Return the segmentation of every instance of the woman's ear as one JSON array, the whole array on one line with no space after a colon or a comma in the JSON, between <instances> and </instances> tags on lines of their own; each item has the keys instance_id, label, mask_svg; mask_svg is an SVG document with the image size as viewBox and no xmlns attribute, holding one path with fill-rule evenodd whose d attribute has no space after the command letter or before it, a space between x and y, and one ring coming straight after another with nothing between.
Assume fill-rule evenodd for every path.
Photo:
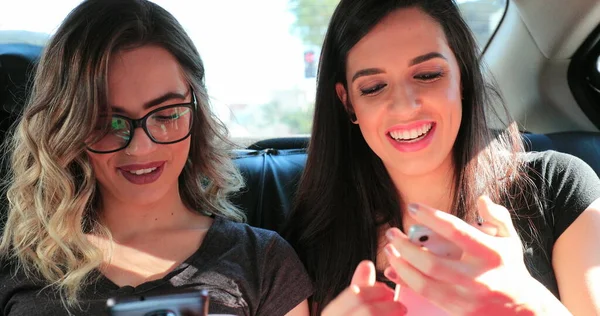
<instances>
[{"instance_id":1,"label":"woman's ear","mask_svg":"<svg viewBox=\"0 0 600 316\"><path fill-rule=\"evenodd\" d=\"M338 82L335 86L337 95L340 100L343 104L347 111L350 109L348 109L347 100L347 93L345 88L343 84Z\"/></svg>"},{"instance_id":2,"label":"woman's ear","mask_svg":"<svg viewBox=\"0 0 600 316\"><path fill-rule=\"evenodd\" d=\"M357 119L353 109L352 108L348 101L348 94L346 89L343 84L338 82L335 87L336 88L336 92L338 97L344 106L347 113L348 113L350 121L354 124L358 124L358 119Z\"/></svg>"}]
</instances>

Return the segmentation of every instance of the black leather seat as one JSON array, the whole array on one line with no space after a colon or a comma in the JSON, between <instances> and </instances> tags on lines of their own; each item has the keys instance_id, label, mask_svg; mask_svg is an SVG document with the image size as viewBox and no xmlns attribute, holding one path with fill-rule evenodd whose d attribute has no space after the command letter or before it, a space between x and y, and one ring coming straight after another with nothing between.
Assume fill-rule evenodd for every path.
<instances>
[{"instance_id":1,"label":"black leather seat","mask_svg":"<svg viewBox=\"0 0 600 316\"><path fill-rule=\"evenodd\" d=\"M235 204L246 210L248 223L254 226L279 231L292 205L293 196L306 162L306 152L305 148L295 149L281 149L267 148L260 149L236 151L236 157L235 161L246 181L246 187L233 198Z\"/></svg>"},{"instance_id":2,"label":"black leather seat","mask_svg":"<svg viewBox=\"0 0 600 316\"><path fill-rule=\"evenodd\" d=\"M42 51L42 47L28 44L0 44L0 128L1 132L6 132L15 119L20 113L27 96L27 92L36 63Z\"/></svg>"},{"instance_id":3,"label":"black leather seat","mask_svg":"<svg viewBox=\"0 0 600 316\"><path fill-rule=\"evenodd\" d=\"M291 209L291 200L306 161L306 149L289 149L286 140L280 138L269 140L264 140L251 146L254 150L237 151L236 163L242 171L247 183L248 188L233 199L239 205L247 211L248 221L251 225L279 231L282 227L285 218ZM536 151L553 150L567 153L577 156L589 164L600 177L600 133L584 132L562 132L547 134L523 134L524 143L527 151ZM308 138L292 138L289 143L300 144L307 144ZM276 147L281 146L285 149L280 149Z\"/></svg>"},{"instance_id":4,"label":"black leather seat","mask_svg":"<svg viewBox=\"0 0 600 316\"><path fill-rule=\"evenodd\" d=\"M5 137L9 129L19 116L26 98L28 94L27 91L32 73L35 67L35 64L41 53L43 47L27 44L0 44L0 142L4 143ZM0 228L2 225L6 208L7 201L4 189L4 181L0 181ZM7 172L8 162L4 155L0 159L0 180L4 179ZM4 148L2 148L2 156L4 153Z\"/></svg>"},{"instance_id":5,"label":"black leather seat","mask_svg":"<svg viewBox=\"0 0 600 316\"><path fill-rule=\"evenodd\" d=\"M570 154L578 157L583 160L593 168L596 174L600 175L600 133L596 132L557 132L559 133L539 134L524 134L524 141L527 151L534 151L553 150Z\"/></svg>"}]
</instances>

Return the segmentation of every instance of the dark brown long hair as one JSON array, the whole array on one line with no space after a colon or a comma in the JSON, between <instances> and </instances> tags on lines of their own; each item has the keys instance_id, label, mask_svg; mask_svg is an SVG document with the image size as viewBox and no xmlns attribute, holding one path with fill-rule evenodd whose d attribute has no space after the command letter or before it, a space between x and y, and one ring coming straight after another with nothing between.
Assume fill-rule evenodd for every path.
<instances>
[{"instance_id":1,"label":"dark brown long hair","mask_svg":"<svg viewBox=\"0 0 600 316\"><path fill-rule=\"evenodd\" d=\"M306 167L296 196L294 207L284 234L298 252L316 286L313 302L317 305L317 313L349 284L355 267L363 259L376 260L378 248L378 231L384 223L402 228L401 202L396 189L381 160L367 145L357 125L351 123L347 111L336 95L335 84L341 82L346 86L346 60L351 48L385 17L393 11L404 8L417 7L435 19L442 27L459 66L463 90L462 122L452 151L455 173L451 212L460 218L470 221L476 218L475 199L485 192L497 201L510 194L514 183L519 182L520 166L515 156L524 150L516 124L506 124L497 134L489 129L487 115L496 114L492 103L502 104L499 92L484 80L477 43L454 2L447 0L342 0L332 16L322 49L317 87L314 120Z\"/></svg>"}]
</instances>

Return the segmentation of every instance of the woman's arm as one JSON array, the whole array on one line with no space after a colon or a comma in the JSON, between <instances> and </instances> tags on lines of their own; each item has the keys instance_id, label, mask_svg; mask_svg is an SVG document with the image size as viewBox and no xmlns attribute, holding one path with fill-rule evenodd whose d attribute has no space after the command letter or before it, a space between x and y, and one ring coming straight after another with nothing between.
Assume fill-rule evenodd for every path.
<instances>
[{"instance_id":1,"label":"woman's arm","mask_svg":"<svg viewBox=\"0 0 600 316\"><path fill-rule=\"evenodd\" d=\"M562 302L573 315L600 315L600 309L600 199L597 199L582 213L578 217L561 235L555 243L553 250L552 260Z\"/></svg>"},{"instance_id":2,"label":"woman's arm","mask_svg":"<svg viewBox=\"0 0 600 316\"><path fill-rule=\"evenodd\" d=\"M304 300L303 302L298 305L285 315L288 316L305 316L309 315L309 313L308 300Z\"/></svg>"}]
</instances>

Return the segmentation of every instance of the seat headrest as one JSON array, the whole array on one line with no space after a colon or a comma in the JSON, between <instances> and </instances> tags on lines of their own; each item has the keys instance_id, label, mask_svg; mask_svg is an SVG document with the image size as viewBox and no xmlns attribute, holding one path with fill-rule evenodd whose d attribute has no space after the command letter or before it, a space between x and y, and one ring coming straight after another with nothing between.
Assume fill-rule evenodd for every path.
<instances>
[{"instance_id":1,"label":"seat headrest","mask_svg":"<svg viewBox=\"0 0 600 316\"><path fill-rule=\"evenodd\" d=\"M25 102L28 96L28 90L31 78L43 47L29 44L0 44L0 101L1 109L5 112L11 114L19 113L22 109Z\"/></svg>"}]
</instances>

